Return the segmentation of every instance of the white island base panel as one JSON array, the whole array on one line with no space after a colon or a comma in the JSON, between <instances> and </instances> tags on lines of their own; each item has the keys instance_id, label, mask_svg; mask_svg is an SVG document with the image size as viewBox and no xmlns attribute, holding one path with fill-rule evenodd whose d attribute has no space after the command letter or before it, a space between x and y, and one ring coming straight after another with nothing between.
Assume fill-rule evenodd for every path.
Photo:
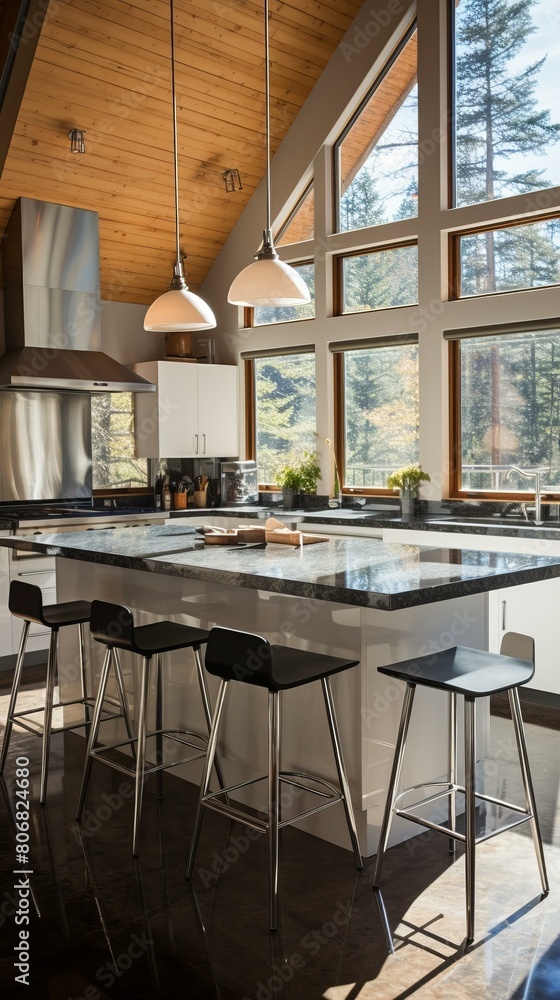
<instances>
[{"instance_id":1,"label":"white island base panel","mask_svg":"<svg viewBox=\"0 0 560 1000\"><path fill-rule=\"evenodd\" d=\"M390 612L282 595L79 561L57 558L57 593L59 601L99 598L129 606L139 624L166 618L210 629L214 624L259 633L272 642L361 661L359 665L332 678L332 686L363 856L375 855L401 708L404 686L377 672L376 667L457 644L487 649L487 594L482 594ZM310 772L335 783L337 779L320 687L315 683L283 694L282 769ZM227 716L220 751L227 784L267 771L267 692L232 681L226 705ZM444 779L447 763L447 697L438 692L418 688L403 772L405 786ZM192 653L188 650L165 656L165 727L206 732ZM300 823L300 829L350 850L342 805L328 809ZM64 699L78 695L76 675L77 643L73 629L61 630L61 693ZM133 719L138 702L138 679L131 655L121 654ZM422 829L400 818L393 823L391 845L417 835ZM487 705L481 701L477 728L478 757L485 756L488 721ZM266 782L254 786L246 802L266 811ZM174 768L174 773L198 784L202 767L199 762ZM125 734L120 721L101 727L107 742ZM92 641L95 685L98 677L104 648ZM210 695L214 698L218 681L209 676ZM432 816L445 819L442 806ZM289 796L284 793L283 804L289 807ZM301 799L293 811L301 811Z\"/></svg>"}]
</instances>

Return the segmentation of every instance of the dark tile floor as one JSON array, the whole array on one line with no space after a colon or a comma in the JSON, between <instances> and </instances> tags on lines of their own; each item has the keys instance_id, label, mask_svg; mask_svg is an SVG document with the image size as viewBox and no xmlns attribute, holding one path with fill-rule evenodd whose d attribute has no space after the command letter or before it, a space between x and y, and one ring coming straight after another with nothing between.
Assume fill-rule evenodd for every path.
<instances>
[{"instance_id":1,"label":"dark tile floor","mask_svg":"<svg viewBox=\"0 0 560 1000\"><path fill-rule=\"evenodd\" d=\"M192 888L184 879L186 852L197 790L171 774L166 776L164 801L158 804L151 781L146 787L141 856L136 862L130 854L132 804L119 790L127 778L99 765L94 768L82 830L73 822L85 743L75 734L54 737L48 808L37 805L39 741L29 734L15 733L0 804L2 894L0 898L0 996L37 1000L90 1000L172 998L236 1000L404 1000L408 997L507 1000L542 1000L560 996L560 831L558 827L558 786L560 778L560 731L538 725L538 710L527 728L552 887L551 895L541 902L537 868L527 827L490 840L478 850L477 862L477 939L467 952L464 945L463 861L451 861L442 838L426 833L389 853L384 871L383 898L396 949L390 956L379 907L371 888L372 858L357 876L351 854L289 827L282 834L280 931L272 937L267 930L267 855L264 837L249 842L240 826L229 829L221 817L206 815ZM18 930L14 902L15 833L12 820L16 753L30 756L33 781L30 833L30 986L15 984L13 966ZM483 769L488 784L510 800L520 790L513 738L507 719L492 717L492 752ZM5 718L10 679L5 674L0 692L0 720Z\"/></svg>"}]
</instances>

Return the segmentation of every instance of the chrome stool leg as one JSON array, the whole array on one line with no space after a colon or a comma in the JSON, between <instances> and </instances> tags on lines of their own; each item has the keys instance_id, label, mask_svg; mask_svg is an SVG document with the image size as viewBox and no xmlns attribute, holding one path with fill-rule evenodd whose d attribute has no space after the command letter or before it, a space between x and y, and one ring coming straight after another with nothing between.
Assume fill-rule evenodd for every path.
<instances>
[{"instance_id":1,"label":"chrome stool leg","mask_svg":"<svg viewBox=\"0 0 560 1000\"><path fill-rule=\"evenodd\" d=\"M123 718L127 733L128 738L131 742L131 748L133 759L136 760L136 751L135 738L129 710L126 691L119 652L115 646L111 648L112 653L116 682L121 704Z\"/></svg>"},{"instance_id":2,"label":"chrome stool leg","mask_svg":"<svg viewBox=\"0 0 560 1000\"><path fill-rule=\"evenodd\" d=\"M416 688L415 684L407 683L395 749L384 814L381 828L373 880L373 888L379 888L382 867L389 836L395 802L397 794L412 709Z\"/></svg>"},{"instance_id":3,"label":"chrome stool leg","mask_svg":"<svg viewBox=\"0 0 560 1000\"><path fill-rule=\"evenodd\" d=\"M207 751L200 788L198 804L192 831L187 864L186 879L191 880L197 847L201 829L203 816L203 807L202 800L209 790L212 770L217 747L217 741L229 682L221 679L214 708L214 713L209 736Z\"/></svg>"},{"instance_id":4,"label":"chrome stool leg","mask_svg":"<svg viewBox=\"0 0 560 1000\"><path fill-rule=\"evenodd\" d=\"M466 896L467 943L474 941L475 911L475 870L476 820L475 785L475 765L476 759L475 736L475 698L465 696L464 703L465 771L465 862Z\"/></svg>"},{"instance_id":5,"label":"chrome stool leg","mask_svg":"<svg viewBox=\"0 0 560 1000\"><path fill-rule=\"evenodd\" d=\"M43 721L42 754L40 788L40 804L44 805L46 801L51 732L55 681L58 668L58 629L52 628L51 632L47 666L47 675L45 693L45 701Z\"/></svg>"},{"instance_id":6,"label":"chrome stool leg","mask_svg":"<svg viewBox=\"0 0 560 1000\"><path fill-rule=\"evenodd\" d=\"M143 661L141 691L138 726L138 738L135 785L133 832L133 844L132 853L135 858L139 855L139 844L141 815L143 795L146 746L150 669L151 658L145 657Z\"/></svg>"},{"instance_id":7,"label":"chrome stool leg","mask_svg":"<svg viewBox=\"0 0 560 1000\"><path fill-rule=\"evenodd\" d=\"M269 710L268 735L269 739L268 756L268 842L269 864L269 897L270 927L271 931L276 931L277 927L278 884L279 878L279 827L280 787L280 744L281 722L280 694L275 691L270 691L268 700Z\"/></svg>"},{"instance_id":8,"label":"chrome stool leg","mask_svg":"<svg viewBox=\"0 0 560 1000\"><path fill-rule=\"evenodd\" d=\"M511 714L514 726L524 788L526 800L527 809L532 815L530 822L536 856L544 895L548 894L549 886L541 832L539 823L529 762L523 721L520 704L518 687L508 690Z\"/></svg>"},{"instance_id":9,"label":"chrome stool leg","mask_svg":"<svg viewBox=\"0 0 560 1000\"><path fill-rule=\"evenodd\" d=\"M163 764L163 739L162 735L163 725L163 667L161 654L156 655L156 760L158 765ZM156 771L156 779L157 797L160 801L163 797L163 770Z\"/></svg>"},{"instance_id":10,"label":"chrome stool leg","mask_svg":"<svg viewBox=\"0 0 560 1000\"><path fill-rule=\"evenodd\" d=\"M204 712L207 724L208 734L211 730L212 720L211 706L208 689L200 652L200 647L193 647L193 652L196 666L199 685ZM221 789L226 787L220 761L216 754L215 763L215 769Z\"/></svg>"},{"instance_id":11,"label":"chrome stool leg","mask_svg":"<svg viewBox=\"0 0 560 1000\"><path fill-rule=\"evenodd\" d=\"M358 870L363 870L363 863L358 838L354 814L351 805L351 797L342 750L331 687L329 678L323 678L321 682L324 696L326 711L339 781L342 792L344 809L351 842Z\"/></svg>"},{"instance_id":12,"label":"chrome stool leg","mask_svg":"<svg viewBox=\"0 0 560 1000\"><path fill-rule=\"evenodd\" d=\"M79 641L80 682L81 698L84 703L84 713L86 722L90 722L90 706L86 704L87 692L86 660L85 653L85 640L84 623L78 623Z\"/></svg>"},{"instance_id":13,"label":"chrome stool leg","mask_svg":"<svg viewBox=\"0 0 560 1000\"><path fill-rule=\"evenodd\" d=\"M449 751L448 774L450 785L455 785L457 781L457 695L454 691L449 693ZM448 817L449 827L452 832L456 832L456 794L455 790L451 789L449 797L449 806ZM455 856L456 852L456 840L453 838L449 838L449 853Z\"/></svg>"},{"instance_id":14,"label":"chrome stool leg","mask_svg":"<svg viewBox=\"0 0 560 1000\"><path fill-rule=\"evenodd\" d=\"M75 818L78 822L81 818L82 813L93 760L91 753L97 740L100 725L102 708L106 690L111 660L111 648L107 647L104 657L97 696L95 701L93 717L89 730L82 781L76 814Z\"/></svg>"},{"instance_id":15,"label":"chrome stool leg","mask_svg":"<svg viewBox=\"0 0 560 1000\"><path fill-rule=\"evenodd\" d=\"M0 775L4 771L13 725L13 716L16 708L16 704L20 686L24 660L25 651L30 625L30 621L24 621L17 658L12 688L8 710L5 730L0 759Z\"/></svg>"}]
</instances>

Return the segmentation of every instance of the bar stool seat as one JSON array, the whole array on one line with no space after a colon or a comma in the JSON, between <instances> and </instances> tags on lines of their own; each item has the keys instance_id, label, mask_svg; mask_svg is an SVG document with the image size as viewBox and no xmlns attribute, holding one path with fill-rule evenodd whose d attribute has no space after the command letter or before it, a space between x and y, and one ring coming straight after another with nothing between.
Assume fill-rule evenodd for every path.
<instances>
[{"instance_id":1,"label":"bar stool seat","mask_svg":"<svg viewBox=\"0 0 560 1000\"><path fill-rule=\"evenodd\" d=\"M459 841L465 845L467 943L474 940L475 914L475 846L490 837L525 823L530 822L544 896L549 892L549 886L530 770L518 689L532 679L534 672L534 642L531 637L509 632L504 636L500 654L460 646L379 668L380 673L403 681L407 684L387 796L372 887L378 888L393 815L398 815L449 837L451 851ZM526 802L524 809L475 789L476 745L475 708L477 699L507 691L514 727ZM449 757L448 782L428 781L397 794L415 693L416 686L424 686L449 693ZM476 836L476 798L519 814L519 818L509 822L497 831ZM465 786L457 785L457 695L464 697ZM415 810L444 797L449 797L449 828L419 816ZM401 809L400 803L411 791L427 786L442 786L442 790ZM456 830L456 792L465 795L465 834ZM512 654L522 652L523 658Z\"/></svg>"},{"instance_id":2,"label":"bar stool seat","mask_svg":"<svg viewBox=\"0 0 560 1000\"><path fill-rule=\"evenodd\" d=\"M279 867L279 829L302 819L339 802L343 803L354 856L359 871L363 867L329 679L333 675L357 665L359 661L346 659L270 644L262 636L215 626L209 634L205 663L207 671L221 679L209 739L208 750L188 858L186 878L191 880L205 807L268 835L269 851L269 902L271 931L276 931ZM231 681L241 681L268 690L268 774L210 792L210 782L228 687ZM280 693L315 681L321 682L339 782L339 787L321 778L302 772L280 771L281 715ZM229 796L240 789L264 780L268 781L268 807L266 821L230 801ZM286 819L281 818L280 783L319 795L319 804Z\"/></svg>"},{"instance_id":3,"label":"bar stool seat","mask_svg":"<svg viewBox=\"0 0 560 1000\"><path fill-rule=\"evenodd\" d=\"M13 580L10 586L8 606L12 615L22 619L24 623L18 653L6 723L6 729L0 757L0 774L3 773L14 723L43 739L42 750L40 804L46 803L51 734L60 732L69 731L89 725L89 710L93 709L94 699L87 694L87 681L85 671L85 643L83 626L90 621L91 603L86 601L75 601L44 605L42 592L39 586L24 581ZM44 705L23 711L15 711L22 677L26 645L31 624L39 624L49 629L51 634L48 657ZM54 703L54 691L58 665L58 634L61 627L78 626L80 642L80 679L81 695L77 699ZM66 708L76 705L84 706L86 717L82 720L53 728L52 720L53 709ZM126 725L130 727L121 674L119 665L118 670L118 685L120 697L116 713L103 708L105 718L125 718ZM41 721L32 717L40 713L44 716Z\"/></svg>"},{"instance_id":4,"label":"bar stool seat","mask_svg":"<svg viewBox=\"0 0 560 1000\"><path fill-rule=\"evenodd\" d=\"M163 729L163 674L161 658L166 652L191 648L193 651L206 723L209 732L211 719L210 701L200 654L200 646L208 640L208 631L171 621L160 621L137 627L128 607L94 599L91 610L90 632L95 639L106 647L101 676L88 743L76 819L81 820L93 760L96 759L134 778L135 786L132 854L138 857L144 784L147 774L157 772L157 795L162 798L162 770L205 757L208 741L208 736L181 729ZM142 657L141 687L137 736L96 747L101 721L101 707L112 663L118 662L117 650L124 650ZM195 752L185 757L167 762L163 760L163 738L171 739L188 747ZM149 693L154 658L156 679L156 727L154 731L148 731ZM133 755L133 767L128 766L106 755L127 746L131 748ZM147 762L146 745L151 736L156 738L156 763ZM223 784L220 762L215 761L219 782Z\"/></svg>"}]
</instances>

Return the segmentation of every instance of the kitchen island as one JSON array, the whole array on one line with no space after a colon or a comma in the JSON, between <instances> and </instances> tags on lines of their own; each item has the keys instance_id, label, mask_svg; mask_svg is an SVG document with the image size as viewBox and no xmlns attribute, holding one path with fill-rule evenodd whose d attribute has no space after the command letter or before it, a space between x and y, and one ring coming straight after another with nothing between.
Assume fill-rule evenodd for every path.
<instances>
[{"instance_id":1,"label":"kitchen island","mask_svg":"<svg viewBox=\"0 0 560 1000\"><path fill-rule=\"evenodd\" d=\"M257 632L274 642L360 660L360 666L332 679L362 851L367 855L375 853L403 690L375 667L459 643L486 649L488 638L487 598L490 591L560 577L560 557L488 552L385 543L375 538L339 538L296 548L287 545L249 546L208 546L185 520L160 525L0 539L0 544L56 555L58 600L103 598L130 606L141 623L165 617L208 628L215 624ZM318 690L311 686L286 693L282 768L309 771L332 781L336 773L327 751L328 737ZM232 691L222 755L228 782L262 773L266 769L265 692L237 684ZM420 690L403 777L408 786L426 778L441 779L447 716L444 696ZM178 652L166 664L166 707L168 724L204 730L193 663ZM342 809L308 818L301 826L317 835L348 847ZM71 630L66 630L61 687L64 697L74 693L75 675ZM489 716L482 711L478 729L480 757L485 757ZM419 832L404 820L394 826L393 843ZM124 662L134 715L136 680L133 662ZM198 780L194 765L183 776ZM431 736L427 746L424 736L427 726ZM95 647L97 670L101 648ZM422 720L422 734L414 727Z\"/></svg>"}]
</instances>

